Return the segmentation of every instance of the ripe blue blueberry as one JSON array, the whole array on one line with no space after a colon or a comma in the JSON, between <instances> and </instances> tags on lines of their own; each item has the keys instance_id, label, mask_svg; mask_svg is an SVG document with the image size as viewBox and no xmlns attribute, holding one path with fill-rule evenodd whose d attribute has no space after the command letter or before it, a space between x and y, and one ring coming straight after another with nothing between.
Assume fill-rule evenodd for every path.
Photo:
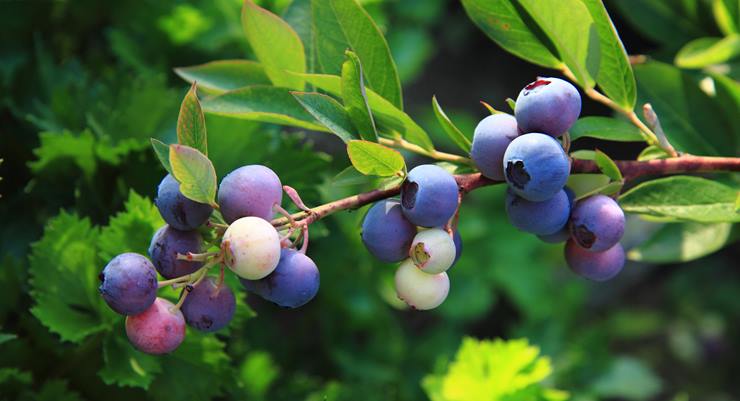
<instances>
[{"instance_id":1,"label":"ripe blue blueberry","mask_svg":"<svg viewBox=\"0 0 740 401\"><path fill-rule=\"evenodd\" d=\"M120 314L131 315L140 313L147 309L155 300L158 287L157 277L155 269L151 262L144 256L134 253L124 253L117 256L110 261L99 275L100 282L99 291L109 307Z\"/></svg>"},{"instance_id":2,"label":"ripe blue blueberry","mask_svg":"<svg viewBox=\"0 0 740 401\"><path fill-rule=\"evenodd\" d=\"M461 236L459 232L459 230L455 230L453 234L453 239L456 249L455 257L452 266L454 266L460 258L462 254L463 248L463 244Z\"/></svg>"},{"instance_id":3,"label":"ripe blue blueberry","mask_svg":"<svg viewBox=\"0 0 740 401\"><path fill-rule=\"evenodd\" d=\"M625 254L622 245L618 243L610 248L602 252L592 252L582 248L573 240L569 240L566 244L565 249L565 255L566 261L572 271L583 277L593 281L605 281L610 279L617 275L623 268L625 261Z\"/></svg>"},{"instance_id":4,"label":"ripe blue blueberry","mask_svg":"<svg viewBox=\"0 0 740 401\"><path fill-rule=\"evenodd\" d=\"M184 340L185 332L185 323L183 315L179 309L175 309L171 302L162 298L156 298L152 305L140 314L127 316L125 323L126 334L134 347L141 351L149 354L158 355L169 353L175 350Z\"/></svg>"},{"instance_id":5,"label":"ripe blue blueberry","mask_svg":"<svg viewBox=\"0 0 740 401\"><path fill-rule=\"evenodd\" d=\"M519 128L523 133L536 132L542 132L556 137L561 135L567 131L577 119L581 110L581 98L576 88L568 82L557 78L539 78L538 80L529 84L521 91L516 101L515 114Z\"/></svg>"},{"instance_id":6,"label":"ripe blue blueberry","mask_svg":"<svg viewBox=\"0 0 740 401\"><path fill-rule=\"evenodd\" d=\"M434 165L420 165L410 171L401 188L401 203L403 213L410 222L418 226L429 227L441 226L447 223L456 211L458 203L458 186L453 176L441 167Z\"/></svg>"},{"instance_id":7,"label":"ripe blue blueberry","mask_svg":"<svg viewBox=\"0 0 740 401\"><path fill-rule=\"evenodd\" d=\"M471 157L482 174L487 177L495 180L504 181L504 172L502 166L503 157L506 149L513 139L519 135L516 119L512 116L507 114L495 114L487 117L480 121L475 130L470 153Z\"/></svg>"},{"instance_id":8,"label":"ripe blue blueberry","mask_svg":"<svg viewBox=\"0 0 740 401\"><path fill-rule=\"evenodd\" d=\"M178 260L177 254L198 253L202 252L203 240L201 234L197 231L180 231L166 224L158 230L152 238L148 251L148 253L156 270L164 277L168 279L183 276L194 272L202 266L201 262L190 261L186 260Z\"/></svg>"},{"instance_id":9,"label":"ripe blue blueberry","mask_svg":"<svg viewBox=\"0 0 740 401\"><path fill-rule=\"evenodd\" d=\"M173 176L167 174L159 184L157 197L155 203L163 219L171 226L179 230L193 230L207 221L213 211L211 205L196 202L185 197L179 190L180 186Z\"/></svg>"},{"instance_id":10,"label":"ripe blue blueberry","mask_svg":"<svg viewBox=\"0 0 740 401\"><path fill-rule=\"evenodd\" d=\"M569 226L567 223L563 228L552 234L542 235L538 235L538 238L544 242L549 243L560 243L564 242L570 238L570 231ZM565 187L564 190L567 196L569 201L571 214L575 205L575 193L569 187Z\"/></svg>"},{"instance_id":11,"label":"ripe blue blueberry","mask_svg":"<svg viewBox=\"0 0 740 401\"><path fill-rule=\"evenodd\" d=\"M607 250L619 242L624 234L625 224L625 215L616 201L606 195L595 195L579 201L573 210L570 222L570 229L573 239L581 247L593 252L599 252Z\"/></svg>"},{"instance_id":12,"label":"ripe blue blueberry","mask_svg":"<svg viewBox=\"0 0 740 401\"><path fill-rule=\"evenodd\" d=\"M378 202L371 207L363 221L361 237L363 242L371 254L383 262L388 263L398 262L408 257L408 250L417 231L417 227L407 220L401 210L400 201L393 199L386 199Z\"/></svg>"},{"instance_id":13,"label":"ripe blue blueberry","mask_svg":"<svg viewBox=\"0 0 740 401\"><path fill-rule=\"evenodd\" d=\"M513 140L505 152L503 164L505 172L505 178L511 189L518 195L528 200L537 202L546 200L551 198L563 188L568 178L570 167L568 157L559 143L553 138L547 135L536 133L531 133L520 136Z\"/></svg>"},{"instance_id":14,"label":"ripe blue blueberry","mask_svg":"<svg viewBox=\"0 0 740 401\"><path fill-rule=\"evenodd\" d=\"M218 201L222 215L227 222L231 223L242 217L253 216L267 220L271 220L274 215L273 205L280 205L282 198L282 187L279 177L268 167L261 165L247 165L234 170L224 177L218 191Z\"/></svg>"},{"instance_id":15,"label":"ripe blue blueberry","mask_svg":"<svg viewBox=\"0 0 740 401\"><path fill-rule=\"evenodd\" d=\"M517 228L523 231L539 235L547 235L555 233L566 227L570 213L570 202L566 193L564 190L559 190L552 198L539 202L530 201L509 192L506 199L506 211L510 222Z\"/></svg>"},{"instance_id":16,"label":"ripe blue blueberry","mask_svg":"<svg viewBox=\"0 0 740 401\"><path fill-rule=\"evenodd\" d=\"M251 281L242 279L242 283L247 290L269 301L281 306L291 308L297 308L306 304L317 294L320 283L319 270L314 262L304 254L295 250L286 248L282 250L279 264L273 272L263 279Z\"/></svg>"},{"instance_id":17,"label":"ripe blue blueberry","mask_svg":"<svg viewBox=\"0 0 740 401\"><path fill-rule=\"evenodd\" d=\"M227 325L233 317L236 305L234 295L230 288L223 283L219 284L214 278L208 277L193 287L192 291L188 295L182 305L181 309L187 324L195 329L206 332L213 332L219 330Z\"/></svg>"}]
</instances>

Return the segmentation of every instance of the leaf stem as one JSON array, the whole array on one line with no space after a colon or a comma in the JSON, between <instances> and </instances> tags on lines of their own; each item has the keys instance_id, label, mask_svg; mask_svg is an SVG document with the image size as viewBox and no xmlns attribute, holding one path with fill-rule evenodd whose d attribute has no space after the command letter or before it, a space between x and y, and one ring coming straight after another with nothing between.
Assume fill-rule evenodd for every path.
<instances>
[{"instance_id":1,"label":"leaf stem","mask_svg":"<svg viewBox=\"0 0 740 401\"><path fill-rule=\"evenodd\" d=\"M431 151L409 142L401 138L392 139L384 138L379 138L379 143L384 145L402 149L441 161L446 161L459 164L474 165L471 159L461 156L449 153L432 150Z\"/></svg>"}]
</instances>

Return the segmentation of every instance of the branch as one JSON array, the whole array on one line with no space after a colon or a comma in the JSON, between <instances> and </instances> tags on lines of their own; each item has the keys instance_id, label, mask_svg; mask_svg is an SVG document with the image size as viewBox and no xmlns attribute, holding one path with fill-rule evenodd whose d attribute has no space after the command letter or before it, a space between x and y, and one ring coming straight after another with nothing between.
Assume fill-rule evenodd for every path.
<instances>
[{"instance_id":1,"label":"branch","mask_svg":"<svg viewBox=\"0 0 740 401\"><path fill-rule=\"evenodd\" d=\"M740 172L740 158L720 157L700 157L687 155L674 158L645 161L615 161L626 181L632 180L642 176L721 171ZM338 211L358 208L371 203L398 195L400 192L401 184L387 189L378 189L348 197L322 205L312 209L308 212L303 211L290 215L299 225L308 225ZM481 187L498 184L504 182L489 179L478 173L456 175L455 177L462 195ZM571 173L601 173L598 167L593 161L583 160L572 160ZM282 228L290 223L288 217L282 217L271 221L274 227Z\"/></svg>"}]
</instances>

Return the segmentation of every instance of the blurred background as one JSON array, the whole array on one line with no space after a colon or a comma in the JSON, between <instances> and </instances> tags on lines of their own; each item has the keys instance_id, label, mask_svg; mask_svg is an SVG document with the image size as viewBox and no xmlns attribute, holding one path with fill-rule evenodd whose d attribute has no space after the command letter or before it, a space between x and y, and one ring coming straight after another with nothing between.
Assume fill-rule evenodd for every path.
<instances>
[{"instance_id":1,"label":"blurred background","mask_svg":"<svg viewBox=\"0 0 740 401\"><path fill-rule=\"evenodd\" d=\"M321 289L316 299L300 310L284 310L250 296L236 325L214 337L214 348L182 351L186 364L165 363L160 372L144 364L138 368L156 379L127 382L110 373L115 360L127 361L129 349L119 355L107 344L110 338L126 339L119 323L77 341L64 341L31 309L45 289L39 277L65 263L65 259L45 257L41 248L58 244L51 236L35 247L48 223L63 211L94 226L106 227L134 192L151 200L164 173L149 145L150 136L173 142L179 105L189 86L175 75L173 68L229 58L252 58L239 24L239 0L165 1L106 1L3 1L0 23L0 224L0 399L85 399L412 400L437 399L422 381L429 375L444 375L464 337L526 339L552 361L552 371L544 385L566 391L573 400L740 400L740 338L740 249L733 247L680 266L629 263L620 277L600 285L577 278L565 267L561 246L544 244L510 226L503 211L503 187L488 187L466 198L460 222L465 252L452 272L449 299L434 312L415 312L403 309L392 288L393 267L375 262L360 243L359 228L364 210L335 215L312 227L310 254L321 270ZM362 2L386 35L402 79L406 110L430 132L441 149L454 150L434 120L430 98L435 94L453 121L469 133L487 112L479 103L480 99L506 111L506 101L537 76L554 74L504 52L471 23L459 2L442 0L367 0ZM262 163L276 170L284 184L296 187L307 204L316 205L368 188L334 185L331 179L349 165L342 143L336 137L206 115L211 156L220 177L240 165ZM605 3L629 52L671 62L677 49L694 37L720 35L711 16L711 1L650 0L673 12L665 17L641 14L640 2L615 0ZM582 139L575 148L600 148L616 159L635 158L644 145ZM97 272L105 265L105 252L94 248L93 265L80 267L80 272ZM646 236L645 222L632 220L626 242ZM129 239L132 247L148 246L153 228L142 226L141 235ZM583 115L610 115L607 108L585 99ZM289 8L290 0L257 2L280 15ZM411 165L426 161L407 154ZM77 290L58 284L57 293ZM85 288L95 297L94 282ZM673 34L655 33L661 27Z\"/></svg>"}]
</instances>

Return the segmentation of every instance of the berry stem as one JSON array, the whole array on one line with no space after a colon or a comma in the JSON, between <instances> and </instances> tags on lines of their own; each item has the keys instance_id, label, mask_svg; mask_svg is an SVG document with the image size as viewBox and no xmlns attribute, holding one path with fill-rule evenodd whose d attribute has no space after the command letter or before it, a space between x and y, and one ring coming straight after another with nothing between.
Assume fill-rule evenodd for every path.
<instances>
[{"instance_id":1,"label":"berry stem","mask_svg":"<svg viewBox=\"0 0 740 401\"><path fill-rule=\"evenodd\" d=\"M442 161L446 161L459 164L474 165L471 159L461 156L435 150L428 150L407 141L401 138L392 139L384 138L379 138L379 143L389 146L406 150L434 159Z\"/></svg>"},{"instance_id":2,"label":"berry stem","mask_svg":"<svg viewBox=\"0 0 740 401\"><path fill-rule=\"evenodd\" d=\"M626 182L643 176L726 171L731 172L740 172L740 158L726 157L704 157L685 155L679 157L644 161L615 161ZM377 189L344 198L310 209L310 212L299 212L291 215L298 226L308 225L327 216L337 212L349 209L355 209L371 203L398 195L401 188L401 184L385 189ZM481 187L498 184L504 182L489 179L478 173L455 175L459 189L463 195ZM600 173L600 169L592 160L576 160L572 161L571 173ZM274 227L281 228L290 222L286 216L271 221Z\"/></svg>"}]
</instances>

